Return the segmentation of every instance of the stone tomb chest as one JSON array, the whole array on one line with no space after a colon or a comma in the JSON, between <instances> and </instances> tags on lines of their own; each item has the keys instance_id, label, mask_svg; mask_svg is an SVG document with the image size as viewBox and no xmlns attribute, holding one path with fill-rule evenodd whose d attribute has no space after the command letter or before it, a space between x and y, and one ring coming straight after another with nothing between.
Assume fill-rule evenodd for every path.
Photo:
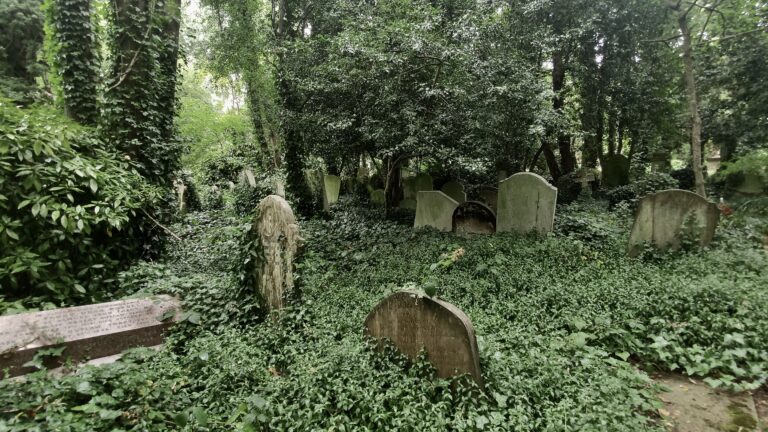
<instances>
[{"instance_id":1,"label":"stone tomb chest","mask_svg":"<svg viewBox=\"0 0 768 432\"><path fill-rule=\"evenodd\" d=\"M167 296L159 296L155 298L133 299L13 315L0 316L0 371L8 368L11 377L34 371L34 368L22 366L32 359L40 349L65 347L60 358L50 358L46 363L47 367L59 366L65 360L79 361L98 358L117 354L129 348L162 344L165 332L180 315L180 302L174 298Z\"/></svg>"}]
</instances>

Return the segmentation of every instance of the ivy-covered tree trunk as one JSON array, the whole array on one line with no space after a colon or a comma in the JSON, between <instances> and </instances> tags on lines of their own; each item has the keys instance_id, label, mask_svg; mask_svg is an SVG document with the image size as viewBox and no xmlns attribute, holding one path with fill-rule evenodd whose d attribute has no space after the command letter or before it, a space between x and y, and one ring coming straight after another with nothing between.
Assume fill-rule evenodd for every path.
<instances>
[{"instance_id":1,"label":"ivy-covered tree trunk","mask_svg":"<svg viewBox=\"0 0 768 432\"><path fill-rule=\"evenodd\" d=\"M398 206L403 197L403 192L401 186L401 167L406 158L399 156L391 156L384 159L384 167L386 176L385 181L385 217L389 217L394 209Z\"/></svg>"},{"instance_id":2,"label":"ivy-covered tree trunk","mask_svg":"<svg viewBox=\"0 0 768 432\"><path fill-rule=\"evenodd\" d=\"M174 172L178 169L181 147L175 137L174 118L176 106L176 81L178 54L178 39L180 19L180 0L174 0L153 2L146 0L113 0L110 12L110 44L111 68L105 97L104 120L104 134L136 163L142 175L157 184L169 184Z\"/></svg>"},{"instance_id":3,"label":"ivy-covered tree trunk","mask_svg":"<svg viewBox=\"0 0 768 432\"><path fill-rule=\"evenodd\" d=\"M691 126L690 140L692 161L691 166L694 173L695 189L696 193L702 196L706 196L702 167L702 146L701 139L702 121L699 113L698 98L695 81L695 76L692 44L690 31L687 21L687 13L680 13L678 16L678 24L683 40L682 44L684 71L684 78L686 89Z\"/></svg>"},{"instance_id":4,"label":"ivy-covered tree trunk","mask_svg":"<svg viewBox=\"0 0 768 432\"><path fill-rule=\"evenodd\" d=\"M100 61L97 51L97 39L92 20L92 10L90 0L51 0L45 6L48 23L48 29L52 30L54 72L58 72L65 114L81 124L90 125L96 124L99 117L98 96L97 89L99 82Z\"/></svg>"}]
</instances>

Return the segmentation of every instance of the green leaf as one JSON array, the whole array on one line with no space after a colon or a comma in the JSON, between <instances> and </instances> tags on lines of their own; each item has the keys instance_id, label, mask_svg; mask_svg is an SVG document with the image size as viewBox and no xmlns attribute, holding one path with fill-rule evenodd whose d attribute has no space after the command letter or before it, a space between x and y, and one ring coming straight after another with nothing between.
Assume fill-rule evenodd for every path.
<instances>
[{"instance_id":1,"label":"green leaf","mask_svg":"<svg viewBox=\"0 0 768 432\"><path fill-rule=\"evenodd\" d=\"M207 427L209 418L208 419L208 415L204 409L200 407L194 407L193 409L192 407L192 412L198 424L203 427Z\"/></svg>"}]
</instances>

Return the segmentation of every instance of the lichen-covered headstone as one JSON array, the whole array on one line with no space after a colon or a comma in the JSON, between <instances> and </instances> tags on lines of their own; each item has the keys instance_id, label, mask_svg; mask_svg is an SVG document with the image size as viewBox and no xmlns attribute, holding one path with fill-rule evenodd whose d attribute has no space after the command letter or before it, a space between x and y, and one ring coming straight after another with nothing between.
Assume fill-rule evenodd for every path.
<instances>
[{"instance_id":1,"label":"lichen-covered headstone","mask_svg":"<svg viewBox=\"0 0 768 432\"><path fill-rule=\"evenodd\" d=\"M685 190L673 189L659 192L645 196L640 201L630 236L628 252L630 256L637 256L642 250L644 244L648 243L661 250L676 249L680 247L683 236L690 236L696 239L701 246L706 246L712 241L719 218L719 210L716 204L697 194Z\"/></svg>"},{"instance_id":2,"label":"lichen-covered headstone","mask_svg":"<svg viewBox=\"0 0 768 432\"><path fill-rule=\"evenodd\" d=\"M476 339L471 322L464 312L453 305L436 299L407 292L399 292L391 295L382 301L370 312L365 321L366 333L377 341L377 346L382 350L389 342L410 359L415 359L423 348L429 361L436 368L438 377L445 378L468 374L479 386L483 385Z\"/></svg>"},{"instance_id":3,"label":"lichen-covered headstone","mask_svg":"<svg viewBox=\"0 0 768 432\"><path fill-rule=\"evenodd\" d=\"M608 156L602 164L602 185L608 188L612 188L629 184L629 177L630 161L625 155L615 154L617 155Z\"/></svg>"},{"instance_id":4,"label":"lichen-covered headstone","mask_svg":"<svg viewBox=\"0 0 768 432\"><path fill-rule=\"evenodd\" d=\"M181 179L175 179L173 183L174 187L176 191L178 203L178 211L183 213L186 209L186 199L185 194L187 190L187 187Z\"/></svg>"},{"instance_id":5,"label":"lichen-covered headstone","mask_svg":"<svg viewBox=\"0 0 768 432\"><path fill-rule=\"evenodd\" d=\"M496 222L496 215L489 206L477 201L466 201L458 206L455 210L453 216L452 229L454 233L465 234L491 234L495 232Z\"/></svg>"},{"instance_id":6,"label":"lichen-covered headstone","mask_svg":"<svg viewBox=\"0 0 768 432\"><path fill-rule=\"evenodd\" d=\"M454 200L441 191L420 191L417 195L416 216L415 214L414 228L431 227L443 231L452 231L452 219L454 211L459 204Z\"/></svg>"},{"instance_id":7,"label":"lichen-covered headstone","mask_svg":"<svg viewBox=\"0 0 768 432\"><path fill-rule=\"evenodd\" d=\"M412 199L416 200L416 194L415 177L408 177L402 179L403 195L403 200Z\"/></svg>"},{"instance_id":8,"label":"lichen-covered headstone","mask_svg":"<svg viewBox=\"0 0 768 432\"><path fill-rule=\"evenodd\" d=\"M482 187L479 192L479 196L480 200L488 206L495 212L497 211L498 189L489 187Z\"/></svg>"},{"instance_id":9,"label":"lichen-covered headstone","mask_svg":"<svg viewBox=\"0 0 768 432\"><path fill-rule=\"evenodd\" d=\"M333 175L323 175L323 207L325 211L329 211L331 205L338 201L339 194L341 183L340 177Z\"/></svg>"},{"instance_id":10,"label":"lichen-covered headstone","mask_svg":"<svg viewBox=\"0 0 768 432\"><path fill-rule=\"evenodd\" d=\"M376 189L370 192L370 199L371 203L377 206L384 206L386 201L385 191L382 189Z\"/></svg>"},{"instance_id":11,"label":"lichen-covered headstone","mask_svg":"<svg viewBox=\"0 0 768 432\"><path fill-rule=\"evenodd\" d=\"M455 181L450 181L442 186L441 191L452 198L456 201L461 204L467 200L463 185Z\"/></svg>"},{"instance_id":12,"label":"lichen-covered headstone","mask_svg":"<svg viewBox=\"0 0 768 432\"><path fill-rule=\"evenodd\" d=\"M555 209L557 198L557 189L540 176L532 173L524 172L515 174L506 179L499 184L496 230L498 232L512 232L526 233L534 231L544 234L553 231Z\"/></svg>"},{"instance_id":13,"label":"lichen-covered headstone","mask_svg":"<svg viewBox=\"0 0 768 432\"><path fill-rule=\"evenodd\" d=\"M240 174L239 181L246 184L251 187L256 187L257 185L256 178L251 168L245 168Z\"/></svg>"},{"instance_id":14,"label":"lichen-covered headstone","mask_svg":"<svg viewBox=\"0 0 768 432\"><path fill-rule=\"evenodd\" d=\"M414 191L417 195L421 191L430 191L434 190L433 181L432 177L428 174L422 173L415 177L414 182Z\"/></svg>"},{"instance_id":15,"label":"lichen-covered headstone","mask_svg":"<svg viewBox=\"0 0 768 432\"><path fill-rule=\"evenodd\" d=\"M256 288L262 304L270 311L278 310L283 307L286 296L294 290L293 265L299 248L303 243L293 211L285 199L276 195L269 195L260 202L258 215L253 228L258 237L263 259L256 263L255 274Z\"/></svg>"}]
</instances>

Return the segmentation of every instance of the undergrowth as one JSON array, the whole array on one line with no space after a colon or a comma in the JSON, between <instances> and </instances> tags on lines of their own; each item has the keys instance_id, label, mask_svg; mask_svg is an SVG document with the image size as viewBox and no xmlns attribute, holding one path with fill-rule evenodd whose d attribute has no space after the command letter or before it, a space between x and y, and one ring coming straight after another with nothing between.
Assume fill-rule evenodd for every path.
<instances>
[{"instance_id":1,"label":"undergrowth","mask_svg":"<svg viewBox=\"0 0 768 432\"><path fill-rule=\"evenodd\" d=\"M609 212L599 202L559 208L556 234L543 238L505 234L464 238L431 231L414 232L408 225L382 221L376 212L340 204L330 217L301 223L307 247L296 269L301 297L275 320L259 320L252 295L240 285L237 250L246 220L219 213L194 213L173 229L183 240L170 245L165 262L140 265L121 275L123 294L170 293L184 297L186 313L163 351L138 350L114 365L82 368L77 374L52 379L43 372L28 375L23 383L5 380L0 383L0 430L213 430L276 431L335 430L464 431L487 430L544 431L622 431L663 430L654 413L660 406L654 395L658 392L646 372L671 369L702 378L714 386L745 390L765 383L768 346L768 325L763 318L768 310L768 259L758 236L748 236L751 227L734 217L722 224L712 248L659 255L650 252L637 259L625 257L629 221L626 212ZM474 323L486 388L458 386L436 378L426 362L409 363L393 351L380 356L363 338L362 324L366 315L385 295L404 286L426 288L464 310Z\"/></svg>"}]
</instances>

